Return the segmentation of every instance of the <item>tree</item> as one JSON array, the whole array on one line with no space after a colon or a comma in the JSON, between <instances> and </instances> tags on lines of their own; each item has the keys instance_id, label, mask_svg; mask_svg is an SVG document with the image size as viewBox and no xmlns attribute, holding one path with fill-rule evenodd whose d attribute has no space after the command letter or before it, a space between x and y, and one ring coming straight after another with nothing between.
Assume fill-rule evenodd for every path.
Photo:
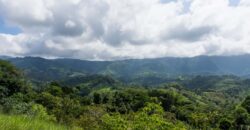
<instances>
[{"instance_id":1,"label":"tree","mask_svg":"<svg viewBox=\"0 0 250 130\"><path fill-rule=\"evenodd\" d=\"M83 106L83 111L78 120L75 121L74 124L83 128L87 130L91 130L92 129L97 130L101 129L101 124L102 126L103 121L102 119L103 115L107 114L103 107L101 106L85 106L84 108Z\"/></svg>"},{"instance_id":2,"label":"tree","mask_svg":"<svg viewBox=\"0 0 250 130\"><path fill-rule=\"evenodd\" d=\"M250 118L248 113L246 109L240 106L238 106L235 111L234 114L235 120L234 122L235 124L238 128L246 125L250 125Z\"/></svg>"},{"instance_id":3,"label":"tree","mask_svg":"<svg viewBox=\"0 0 250 130\"><path fill-rule=\"evenodd\" d=\"M111 100L111 106L110 111L117 112L119 112L123 114L131 112L135 112L144 107L146 102L148 102L150 98L149 97L147 93L148 92L142 89L138 89L128 88L127 89L123 89L119 91L114 92L114 95L112 99Z\"/></svg>"},{"instance_id":4,"label":"tree","mask_svg":"<svg viewBox=\"0 0 250 130\"><path fill-rule=\"evenodd\" d=\"M96 104L101 104L102 100L101 94L96 92L93 94L93 102Z\"/></svg>"},{"instance_id":5,"label":"tree","mask_svg":"<svg viewBox=\"0 0 250 130\"><path fill-rule=\"evenodd\" d=\"M223 120L222 118L219 124L219 128L223 130L229 130L230 129L232 125L230 121L227 119L223 118Z\"/></svg>"},{"instance_id":6,"label":"tree","mask_svg":"<svg viewBox=\"0 0 250 130\"><path fill-rule=\"evenodd\" d=\"M10 96L14 94L19 92L21 93L25 93L25 94L30 92L31 91L31 87L28 83L24 78L21 72L15 67L8 62L0 60L0 95L2 98L5 97Z\"/></svg>"},{"instance_id":7,"label":"tree","mask_svg":"<svg viewBox=\"0 0 250 130\"><path fill-rule=\"evenodd\" d=\"M39 104L32 104L30 108L27 112L27 115L34 117L34 118L46 121L56 121L56 119L53 115L49 115L47 112L46 108Z\"/></svg>"},{"instance_id":8,"label":"tree","mask_svg":"<svg viewBox=\"0 0 250 130\"><path fill-rule=\"evenodd\" d=\"M107 114L106 114L101 118L103 122L103 129L108 130L125 130L129 129L130 125L129 127L129 121L123 118L125 117L118 113L116 113L111 115Z\"/></svg>"},{"instance_id":9,"label":"tree","mask_svg":"<svg viewBox=\"0 0 250 130\"><path fill-rule=\"evenodd\" d=\"M62 88L58 85L60 84L52 83L47 87L46 87L45 91L55 96L62 96L63 94Z\"/></svg>"},{"instance_id":10,"label":"tree","mask_svg":"<svg viewBox=\"0 0 250 130\"><path fill-rule=\"evenodd\" d=\"M242 107L246 109L249 114L250 112L250 96L247 96L242 104Z\"/></svg>"},{"instance_id":11,"label":"tree","mask_svg":"<svg viewBox=\"0 0 250 130\"><path fill-rule=\"evenodd\" d=\"M44 92L40 94L39 94L37 98L36 100L35 98L36 103L39 104L43 105L48 111L49 114L51 115L55 115L58 121L63 121L59 118L63 115L61 115L62 113L61 111L65 110L64 109L62 106L63 99L52 95L50 93Z\"/></svg>"}]
</instances>

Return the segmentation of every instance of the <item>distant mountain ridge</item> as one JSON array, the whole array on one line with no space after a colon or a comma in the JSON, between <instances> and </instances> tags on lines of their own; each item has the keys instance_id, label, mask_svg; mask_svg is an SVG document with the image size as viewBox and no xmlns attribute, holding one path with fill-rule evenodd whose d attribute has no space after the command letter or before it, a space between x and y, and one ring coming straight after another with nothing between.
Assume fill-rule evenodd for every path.
<instances>
[{"instance_id":1,"label":"distant mountain ridge","mask_svg":"<svg viewBox=\"0 0 250 130\"><path fill-rule=\"evenodd\" d=\"M124 81L128 81L136 79L155 77L164 78L168 78L180 76L185 75L226 75L249 76L250 74L250 55L241 55L237 56L200 56L189 58L176 58L172 57L149 59L138 59L115 61L91 61L72 59L47 59L36 57L12 58L5 57L4 59L9 61L18 67L24 70L28 77L37 80L41 80L45 81L50 80L59 80L63 78L72 77L80 75L89 75L94 74L109 75Z\"/></svg>"}]
</instances>

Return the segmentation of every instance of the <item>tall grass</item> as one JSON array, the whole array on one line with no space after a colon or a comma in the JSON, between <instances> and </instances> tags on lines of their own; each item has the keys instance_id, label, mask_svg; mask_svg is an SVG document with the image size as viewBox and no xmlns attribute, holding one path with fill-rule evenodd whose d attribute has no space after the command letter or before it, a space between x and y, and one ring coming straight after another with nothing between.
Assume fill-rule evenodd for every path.
<instances>
[{"instance_id":1,"label":"tall grass","mask_svg":"<svg viewBox=\"0 0 250 130\"><path fill-rule=\"evenodd\" d=\"M9 116L10 115L4 115L0 114L0 130L69 130L74 129L68 127L56 124L52 122L41 121L41 120L36 119L25 116L17 116L13 115Z\"/></svg>"}]
</instances>

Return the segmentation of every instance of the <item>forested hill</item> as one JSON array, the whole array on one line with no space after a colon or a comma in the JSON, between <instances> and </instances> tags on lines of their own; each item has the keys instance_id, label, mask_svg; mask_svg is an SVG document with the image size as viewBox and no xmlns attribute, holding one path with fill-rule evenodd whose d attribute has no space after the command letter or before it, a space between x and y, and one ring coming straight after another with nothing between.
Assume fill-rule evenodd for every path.
<instances>
[{"instance_id":1,"label":"forested hill","mask_svg":"<svg viewBox=\"0 0 250 130\"><path fill-rule=\"evenodd\" d=\"M99 74L110 75L124 81L138 80L143 79L151 79L160 80L163 78L176 77L182 75L208 75L212 74L221 75L230 74L240 76L250 76L250 55L241 55L239 56L201 56L190 58L177 58L169 57L165 58L147 59L122 60L120 61L88 61L72 59L58 59L50 60L41 58L33 57L17 58L13 58L3 57L10 61L15 65L23 70L30 78L35 79L44 80L42 81L51 80L56 80L70 77L86 75L91 74Z\"/></svg>"},{"instance_id":2,"label":"forested hill","mask_svg":"<svg viewBox=\"0 0 250 130\"><path fill-rule=\"evenodd\" d=\"M36 85L32 83L24 77L22 72L14 66L8 62L0 60L0 129L7 130L67 130L147 130L248 130L250 126L250 96L248 96L250 92L250 80L241 78L234 76L197 76L194 78L186 80L182 80L178 83L165 83L158 86L150 86L128 85L120 84L115 80L108 76L104 76L94 75L79 79L73 78L65 81L57 82L42 82Z\"/></svg>"}]
</instances>

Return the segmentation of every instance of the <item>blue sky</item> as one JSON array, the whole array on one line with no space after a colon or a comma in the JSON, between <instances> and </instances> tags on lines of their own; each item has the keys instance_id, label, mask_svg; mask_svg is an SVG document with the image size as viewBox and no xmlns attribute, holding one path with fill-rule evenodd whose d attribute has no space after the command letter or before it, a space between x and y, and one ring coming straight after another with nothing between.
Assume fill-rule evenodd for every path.
<instances>
[{"instance_id":1,"label":"blue sky","mask_svg":"<svg viewBox=\"0 0 250 130\"><path fill-rule=\"evenodd\" d=\"M18 27L7 25L4 20L3 17L0 16L0 33L9 34L15 35L21 33L21 29L18 28Z\"/></svg>"},{"instance_id":2,"label":"blue sky","mask_svg":"<svg viewBox=\"0 0 250 130\"><path fill-rule=\"evenodd\" d=\"M240 0L229 0L230 4L230 5L235 6L237 6ZM176 1L178 0L159 0L163 3L167 3ZM187 0L184 0L185 3Z\"/></svg>"},{"instance_id":3,"label":"blue sky","mask_svg":"<svg viewBox=\"0 0 250 130\"><path fill-rule=\"evenodd\" d=\"M230 5L235 6L237 6L239 4L240 0L228 0L230 1Z\"/></svg>"}]
</instances>

